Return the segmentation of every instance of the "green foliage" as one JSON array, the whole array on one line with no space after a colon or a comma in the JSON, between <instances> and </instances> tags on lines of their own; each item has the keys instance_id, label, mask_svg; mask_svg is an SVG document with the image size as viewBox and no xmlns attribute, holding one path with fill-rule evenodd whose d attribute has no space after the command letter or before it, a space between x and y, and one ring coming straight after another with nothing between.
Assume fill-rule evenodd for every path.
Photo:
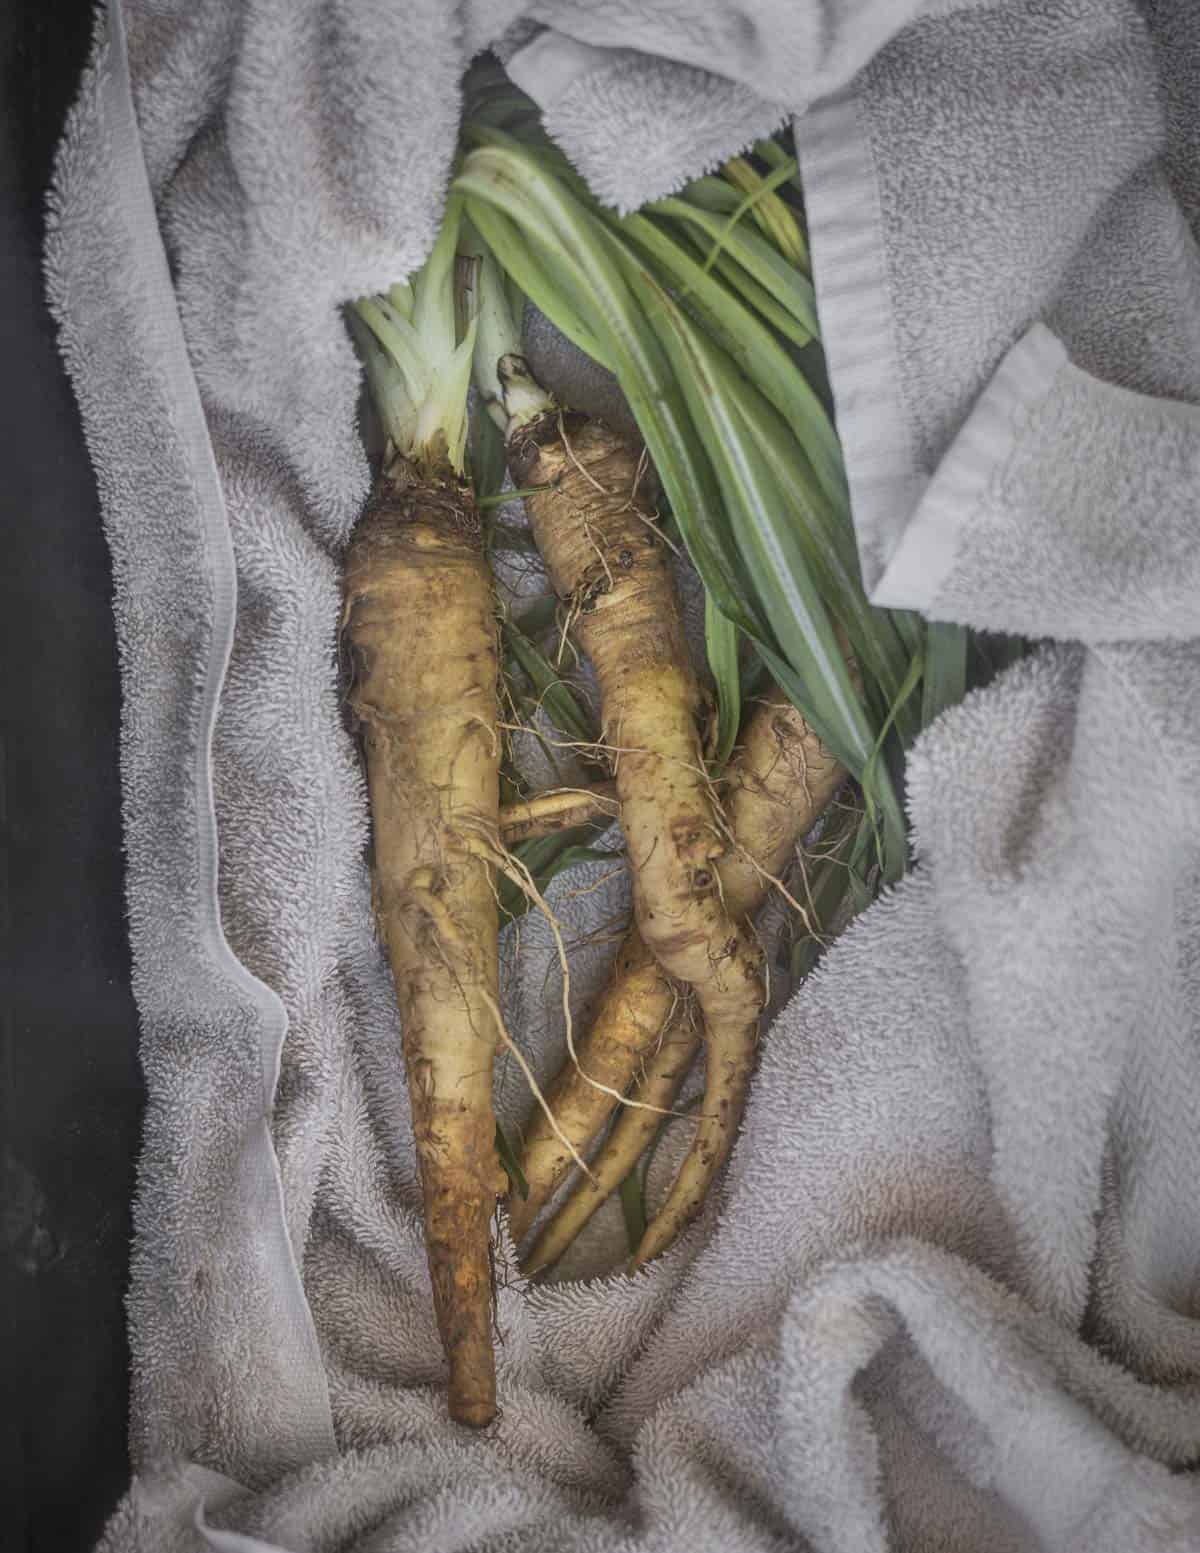
<instances>
[{"instance_id":1,"label":"green foliage","mask_svg":"<svg viewBox=\"0 0 1200 1553\"><path fill-rule=\"evenodd\" d=\"M966 632L871 606L863 592L840 445L829 412L796 159L774 140L670 197L625 217L603 207L510 92L507 106L467 123L468 146L454 186L473 225L508 276L576 345L616 375L653 459L675 524L706 589L706 643L719 698L714 763L726 760L736 737L743 689L738 644L743 639L859 782L864 815L823 878L851 885L859 904L908 865L906 828L895 785L905 751L920 729L964 693L970 659Z\"/></svg>"}]
</instances>

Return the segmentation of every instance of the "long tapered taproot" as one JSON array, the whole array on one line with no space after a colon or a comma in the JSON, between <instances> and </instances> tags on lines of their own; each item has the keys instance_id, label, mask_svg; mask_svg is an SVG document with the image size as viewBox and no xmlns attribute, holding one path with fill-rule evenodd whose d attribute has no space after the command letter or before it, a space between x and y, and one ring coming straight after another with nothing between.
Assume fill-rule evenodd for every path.
<instances>
[{"instance_id":1,"label":"long tapered taproot","mask_svg":"<svg viewBox=\"0 0 1200 1553\"><path fill-rule=\"evenodd\" d=\"M732 1148L747 1093L764 995L762 956L750 924L731 916L722 899L716 865L730 843L705 771L702 748L703 696L692 664L665 541L637 500L637 456L604 425L584 417L551 413L509 435L509 466L519 485L542 488L525 499L534 536L558 595L568 601L575 634L597 673L606 741L614 753L614 771L633 884L636 925L646 945L668 975L695 988L704 1023L707 1056L704 1120L667 1201L645 1236L648 1255L664 1248L700 1210L709 1185Z\"/></svg>"},{"instance_id":2,"label":"long tapered taproot","mask_svg":"<svg viewBox=\"0 0 1200 1553\"><path fill-rule=\"evenodd\" d=\"M482 1427L496 1410L490 1237L493 1212L506 1181L495 1152L492 1086L498 991L497 900L481 838L495 838L499 803L498 656L491 582L469 493L455 480L422 484L398 461L383 478L350 546L344 576L344 636L353 669L350 702L365 744L375 861L375 910L394 978L402 1019L405 1062L424 1200L426 1241L436 1315L448 1363L450 1414L462 1422Z\"/></svg>"}]
</instances>

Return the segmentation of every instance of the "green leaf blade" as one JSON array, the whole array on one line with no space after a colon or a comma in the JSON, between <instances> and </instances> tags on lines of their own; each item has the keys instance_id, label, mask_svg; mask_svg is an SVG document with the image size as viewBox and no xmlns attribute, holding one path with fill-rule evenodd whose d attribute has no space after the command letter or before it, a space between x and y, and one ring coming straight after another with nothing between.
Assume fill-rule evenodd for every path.
<instances>
[{"instance_id":1,"label":"green leaf blade","mask_svg":"<svg viewBox=\"0 0 1200 1553\"><path fill-rule=\"evenodd\" d=\"M925 678L921 711L921 723L924 728L932 723L944 709L961 701L966 691L968 637L966 629L960 625L930 621L926 627Z\"/></svg>"},{"instance_id":2,"label":"green leaf blade","mask_svg":"<svg viewBox=\"0 0 1200 1553\"><path fill-rule=\"evenodd\" d=\"M707 658L716 688L718 717L713 763L718 771L724 768L734 747L741 719L741 682L739 670L738 627L717 609L710 594L705 593L705 633Z\"/></svg>"}]
</instances>

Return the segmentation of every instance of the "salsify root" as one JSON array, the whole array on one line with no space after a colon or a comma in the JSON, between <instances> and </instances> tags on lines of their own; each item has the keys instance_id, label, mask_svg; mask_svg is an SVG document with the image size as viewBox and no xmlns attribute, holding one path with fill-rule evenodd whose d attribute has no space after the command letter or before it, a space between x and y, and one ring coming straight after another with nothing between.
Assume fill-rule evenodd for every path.
<instances>
[{"instance_id":1,"label":"salsify root","mask_svg":"<svg viewBox=\"0 0 1200 1553\"><path fill-rule=\"evenodd\" d=\"M499 833L505 846L512 847L521 842L551 835L584 824L606 826L618 817L619 809L615 786L612 782L598 782L588 787L552 789L502 806L499 813Z\"/></svg>"},{"instance_id":2,"label":"salsify root","mask_svg":"<svg viewBox=\"0 0 1200 1553\"><path fill-rule=\"evenodd\" d=\"M354 673L350 701L364 738L374 839L376 915L392 968L402 1018L404 1053L424 1200L426 1241L438 1325L449 1365L449 1407L454 1419L481 1427L495 1415L496 1389L492 1334L491 1220L506 1179L495 1151L492 1085L498 993L498 906L487 862L467 843L481 828L495 832L499 807L498 654L492 589L471 494L455 477L423 480L398 456L386 471L352 540L345 568L344 636Z\"/></svg>"},{"instance_id":3,"label":"salsify root","mask_svg":"<svg viewBox=\"0 0 1200 1553\"><path fill-rule=\"evenodd\" d=\"M741 731L738 748L728 772L723 803L734 845L719 864L721 887L728 909L738 917L756 913L792 856L798 843L812 830L846 778L845 769L780 689L773 687L756 702Z\"/></svg>"},{"instance_id":4,"label":"salsify root","mask_svg":"<svg viewBox=\"0 0 1200 1553\"><path fill-rule=\"evenodd\" d=\"M618 751L614 770L633 886L635 920L646 947L670 977L694 987L704 1021L707 1050L705 1116L674 1186L647 1238L660 1250L692 1219L733 1144L749 1081L764 993L762 955L749 924L732 917L722 898L715 867L729 844L704 766L701 741L704 701L690 657L666 545L651 516L637 505L638 457L606 425L553 410L509 427L509 466L517 485L534 490L525 500L534 537L557 593L569 604L573 630L597 675L606 741ZM510 359L500 364L501 382L528 381L528 367Z\"/></svg>"},{"instance_id":5,"label":"salsify root","mask_svg":"<svg viewBox=\"0 0 1200 1553\"><path fill-rule=\"evenodd\" d=\"M508 1210L511 1235L519 1243L574 1162L565 1138L577 1152L585 1149L604 1124L645 1057L663 1033L680 995L634 926L619 947L611 977L574 1062L568 1058L547 1091L546 1100L558 1129L556 1134L545 1113L539 1110L531 1119L524 1136L519 1163L527 1185L525 1198L511 1193ZM657 1113L647 1111L652 1126L662 1119Z\"/></svg>"},{"instance_id":6,"label":"salsify root","mask_svg":"<svg viewBox=\"0 0 1200 1553\"><path fill-rule=\"evenodd\" d=\"M775 688L760 700L747 720L728 774L725 808L734 847L716 864L725 907L737 918L751 918L761 906L775 878L784 871L799 840L810 831L845 779L845 771L782 693ZM531 1276L556 1262L597 1210L628 1174L662 1125L661 1112L671 1110L701 1045L701 1035L678 1006L657 1048L645 1057L644 1068L628 1097L637 1104L624 1107L590 1167L537 1238L524 1259L523 1270ZM647 1235L637 1250L634 1265L641 1265L659 1250ZM620 977L608 996L616 1004L621 1003ZM588 1134L571 1136L581 1150L598 1128ZM590 1035L580 1045L581 1065L590 1053Z\"/></svg>"},{"instance_id":7,"label":"salsify root","mask_svg":"<svg viewBox=\"0 0 1200 1553\"><path fill-rule=\"evenodd\" d=\"M643 1069L629 1096L639 1104L622 1108L612 1129L590 1166L591 1175L582 1179L538 1235L522 1262L522 1272L531 1277L555 1264L610 1195L618 1189L652 1141L677 1098L703 1044L701 1029L682 1009L669 1022L656 1048L646 1058Z\"/></svg>"}]
</instances>

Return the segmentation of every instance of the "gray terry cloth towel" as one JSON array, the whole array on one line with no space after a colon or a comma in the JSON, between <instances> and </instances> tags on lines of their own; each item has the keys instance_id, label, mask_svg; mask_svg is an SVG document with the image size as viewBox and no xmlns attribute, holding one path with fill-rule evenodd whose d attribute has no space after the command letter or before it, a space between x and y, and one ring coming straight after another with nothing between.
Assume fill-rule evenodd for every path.
<instances>
[{"instance_id":1,"label":"gray terry cloth towel","mask_svg":"<svg viewBox=\"0 0 1200 1553\"><path fill-rule=\"evenodd\" d=\"M131 0L108 15L60 150L47 277L102 493L121 649L129 918L149 1096L130 1294L134 1481L105 1535L109 1553L491 1550L1159 1553L1200 1547L1200 898L1200 258L1197 253L1200 21L1189 2L831 0L733 6L606 0L450 7L441 0ZM526 1289L499 1243L500 1420L478 1436L446 1420L392 995L370 920L364 791L340 717L335 654L339 555L368 487L356 426L357 371L338 308L417 265L432 241L455 143L459 76L471 51L503 31L502 49L596 186L632 204L794 114L811 220L817 284L866 577L876 596L945 619L1038 636L1046 646L935 725L912 756L913 874L857 922L766 1031L747 1118L722 1191L686 1240L636 1279L601 1271L597 1242L569 1281ZM556 963L546 928L532 917L506 943L506 1016L542 1076L562 1055ZM622 881L603 865L558 887L581 1010L605 974L604 934L626 907ZM518 1074L501 1064L496 1107L514 1127L530 1106Z\"/></svg>"}]
</instances>

